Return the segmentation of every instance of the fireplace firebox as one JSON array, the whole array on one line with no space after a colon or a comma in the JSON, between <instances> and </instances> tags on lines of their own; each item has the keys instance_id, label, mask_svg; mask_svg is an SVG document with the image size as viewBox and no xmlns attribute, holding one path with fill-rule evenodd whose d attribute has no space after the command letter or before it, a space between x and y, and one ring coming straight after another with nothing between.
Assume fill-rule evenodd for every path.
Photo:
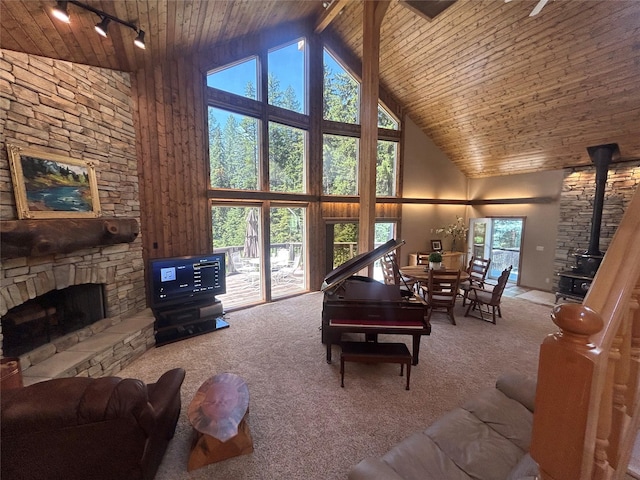
<instances>
[{"instance_id":1,"label":"fireplace firebox","mask_svg":"<svg viewBox=\"0 0 640 480\"><path fill-rule=\"evenodd\" d=\"M105 309L103 289L103 284L83 284L71 286L60 290L53 290L28 301L9 310L2 318L3 346L3 355L16 357L74 331L79 330L105 317Z\"/></svg>"}]
</instances>

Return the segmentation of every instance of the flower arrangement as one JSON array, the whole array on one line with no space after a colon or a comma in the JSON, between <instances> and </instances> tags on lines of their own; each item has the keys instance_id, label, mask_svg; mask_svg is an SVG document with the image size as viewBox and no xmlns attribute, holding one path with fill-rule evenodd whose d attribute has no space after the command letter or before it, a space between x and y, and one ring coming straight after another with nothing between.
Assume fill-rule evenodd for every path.
<instances>
[{"instance_id":1,"label":"flower arrangement","mask_svg":"<svg viewBox=\"0 0 640 480\"><path fill-rule=\"evenodd\" d=\"M456 241L465 239L469 228L465 225L462 217L456 216L456 222L440 228L436 228L436 234L442 234L446 237L452 237L452 251L455 249Z\"/></svg>"}]
</instances>

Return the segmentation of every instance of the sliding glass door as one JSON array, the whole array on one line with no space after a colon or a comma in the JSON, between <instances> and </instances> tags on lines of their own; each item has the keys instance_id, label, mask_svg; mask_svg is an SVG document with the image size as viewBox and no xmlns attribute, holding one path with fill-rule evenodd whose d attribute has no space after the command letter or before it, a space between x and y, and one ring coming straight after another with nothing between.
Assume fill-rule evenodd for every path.
<instances>
[{"instance_id":1,"label":"sliding glass door","mask_svg":"<svg viewBox=\"0 0 640 480\"><path fill-rule=\"evenodd\" d=\"M524 217L497 217L493 218L475 218L470 220L469 250L473 256L491 259L490 269L487 276L491 279L497 279L504 269L512 265L512 270L509 281L517 283L520 271L520 254L522 246L524 223Z\"/></svg>"},{"instance_id":2,"label":"sliding glass door","mask_svg":"<svg viewBox=\"0 0 640 480\"><path fill-rule=\"evenodd\" d=\"M231 206L225 205L212 205L213 252L224 252L227 258L226 271L227 293L218 297L223 303L226 310L241 307L288 296L306 291L305 258L305 208L297 206L269 208L269 241L265 252L263 252L263 233L262 217L263 205ZM267 272L267 257L269 268Z\"/></svg>"},{"instance_id":3,"label":"sliding glass door","mask_svg":"<svg viewBox=\"0 0 640 480\"><path fill-rule=\"evenodd\" d=\"M304 228L305 222L305 209L300 207L275 207L270 209L270 257L272 298L278 298L291 295L305 289L305 254L304 244L305 232Z\"/></svg>"}]
</instances>

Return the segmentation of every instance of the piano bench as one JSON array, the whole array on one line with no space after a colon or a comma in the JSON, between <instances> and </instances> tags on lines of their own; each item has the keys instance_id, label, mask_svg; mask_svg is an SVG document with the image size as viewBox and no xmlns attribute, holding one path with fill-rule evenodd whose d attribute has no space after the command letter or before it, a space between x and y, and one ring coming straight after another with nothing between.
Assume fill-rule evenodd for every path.
<instances>
[{"instance_id":1,"label":"piano bench","mask_svg":"<svg viewBox=\"0 0 640 480\"><path fill-rule=\"evenodd\" d=\"M346 341L341 343L342 350L340 358L341 387L344 387L344 365L346 361L365 363L400 363L401 367L399 376L403 375L404 366L406 363L407 369L407 375L406 390L410 390L410 377L412 356L407 347L404 343L353 342Z\"/></svg>"}]
</instances>

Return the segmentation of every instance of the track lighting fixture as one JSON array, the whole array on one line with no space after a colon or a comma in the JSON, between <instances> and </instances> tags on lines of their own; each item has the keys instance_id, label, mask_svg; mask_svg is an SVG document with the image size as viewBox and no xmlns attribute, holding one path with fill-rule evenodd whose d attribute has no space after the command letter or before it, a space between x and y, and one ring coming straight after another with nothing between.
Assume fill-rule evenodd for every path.
<instances>
[{"instance_id":1,"label":"track lighting fixture","mask_svg":"<svg viewBox=\"0 0 640 480\"><path fill-rule=\"evenodd\" d=\"M120 19L105 12L88 5L75 0L70 0L64 1L58 0L51 11L54 17L66 23L70 23L70 18L67 12L67 5L72 4L84 9L92 12L100 17L100 22L94 26L97 33L104 37L108 36L107 29L111 21L121 24L133 30L137 35L133 43L139 48L145 49L145 45L144 40L145 32L132 23Z\"/></svg>"},{"instance_id":2,"label":"track lighting fixture","mask_svg":"<svg viewBox=\"0 0 640 480\"><path fill-rule=\"evenodd\" d=\"M70 23L70 18L67 11L67 1L58 1L56 6L52 8L52 13L54 17L66 23Z\"/></svg>"},{"instance_id":3,"label":"track lighting fixture","mask_svg":"<svg viewBox=\"0 0 640 480\"><path fill-rule=\"evenodd\" d=\"M102 17L102 21L99 23L95 25L95 31L100 35L106 38L108 34L107 33L107 29L110 22L110 18Z\"/></svg>"},{"instance_id":4,"label":"track lighting fixture","mask_svg":"<svg viewBox=\"0 0 640 480\"><path fill-rule=\"evenodd\" d=\"M140 48L143 49L147 48L146 47L144 41L145 32L142 30L138 30L138 35L134 41L134 44Z\"/></svg>"}]
</instances>

